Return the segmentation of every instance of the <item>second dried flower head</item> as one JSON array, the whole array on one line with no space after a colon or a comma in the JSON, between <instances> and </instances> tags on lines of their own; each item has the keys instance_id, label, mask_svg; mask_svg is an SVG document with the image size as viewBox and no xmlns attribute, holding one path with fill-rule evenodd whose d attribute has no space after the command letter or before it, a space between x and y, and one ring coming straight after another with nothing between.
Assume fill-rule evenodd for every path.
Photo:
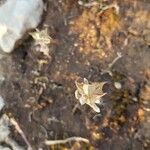
<instances>
[{"instance_id":1,"label":"second dried flower head","mask_svg":"<svg viewBox=\"0 0 150 150\"><path fill-rule=\"evenodd\" d=\"M75 92L75 96L79 101L81 105L87 104L88 105L93 108L94 111L99 112L100 112L100 110L98 106L95 104L99 104L101 103L101 99L106 93L105 94L102 90L103 86L107 83L105 82L99 82L89 83L87 79L84 78L83 81L77 81L75 82L77 89Z\"/></svg>"}]
</instances>

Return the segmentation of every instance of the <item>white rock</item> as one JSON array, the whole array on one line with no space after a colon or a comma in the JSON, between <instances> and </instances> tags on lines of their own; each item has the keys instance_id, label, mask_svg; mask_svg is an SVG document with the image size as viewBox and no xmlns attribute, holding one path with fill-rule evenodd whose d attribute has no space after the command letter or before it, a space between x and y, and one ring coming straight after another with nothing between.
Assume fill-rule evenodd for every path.
<instances>
[{"instance_id":1,"label":"white rock","mask_svg":"<svg viewBox=\"0 0 150 150\"><path fill-rule=\"evenodd\" d=\"M2 146L0 146L0 150L12 150L10 148Z\"/></svg>"},{"instance_id":2,"label":"white rock","mask_svg":"<svg viewBox=\"0 0 150 150\"><path fill-rule=\"evenodd\" d=\"M17 42L22 38L25 33L31 29L36 28L37 26L40 22L44 7L43 0L6 0L6 2L2 5L0 7L0 49L5 52L9 53L12 52Z\"/></svg>"},{"instance_id":3,"label":"white rock","mask_svg":"<svg viewBox=\"0 0 150 150\"><path fill-rule=\"evenodd\" d=\"M18 145L19 144L15 142L17 141L15 141L10 137L9 136L10 132L10 128L9 126L11 125L9 120L8 116L4 114L0 119L0 146L0 150L11 150L7 147L3 147L1 144L3 142L7 144L5 145L10 145L11 149L14 150L25 150L24 148Z\"/></svg>"},{"instance_id":4,"label":"white rock","mask_svg":"<svg viewBox=\"0 0 150 150\"><path fill-rule=\"evenodd\" d=\"M0 119L0 142L6 141L5 140L8 136L10 133L9 125L9 121L6 115L3 115Z\"/></svg>"},{"instance_id":5,"label":"white rock","mask_svg":"<svg viewBox=\"0 0 150 150\"><path fill-rule=\"evenodd\" d=\"M134 102L138 102L138 98L137 97L133 97L132 99Z\"/></svg>"},{"instance_id":6,"label":"white rock","mask_svg":"<svg viewBox=\"0 0 150 150\"><path fill-rule=\"evenodd\" d=\"M114 82L114 85L116 89L121 89L122 87L121 83L119 82Z\"/></svg>"},{"instance_id":7,"label":"white rock","mask_svg":"<svg viewBox=\"0 0 150 150\"><path fill-rule=\"evenodd\" d=\"M0 95L0 112L1 110L4 106L5 105L4 100Z\"/></svg>"}]
</instances>

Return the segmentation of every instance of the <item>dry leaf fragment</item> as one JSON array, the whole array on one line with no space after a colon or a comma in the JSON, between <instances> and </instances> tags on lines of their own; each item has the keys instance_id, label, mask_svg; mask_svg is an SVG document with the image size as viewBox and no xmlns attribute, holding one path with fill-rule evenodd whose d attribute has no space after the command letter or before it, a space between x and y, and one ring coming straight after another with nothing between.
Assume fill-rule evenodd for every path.
<instances>
[{"instance_id":1,"label":"dry leaf fragment","mask_svg":"<svg viewBox=\"0 0 150 150\"><path fill-rule=\"evenodd\" d=\"M35 32L30 33L30 34L33 38L35 41L35 45L40 45L40 47L41 47L39 51L41 52L48 57L50 57L49 52L49 46L48 46L51 42L52 39L51 38L48 34L48 29L46 28L44 29L40 31L39 31L37 28Z\"/></svg>"},{"instance_id":2,"label":"dry leaf fragment","mask_svg":"<svg viewBox=\"0 0 150 150\"><path fill-rule=\"evenodd\" d=\"M87 104L88 105L93 108L94 111L99 112L100 112L100 110L98 106L95 104L99 104L101 103L100 99L101 101L101 97L105 95L106 93L103 92L102 89L104 85L107 82L103 82L97 83L99 82L92 83L90 84L87 79L84 78L83 82L81 81L82 82L77 81L75 82L77 89L75 92L75 96L79 101L81 105Z\"/></svg>"},{"instance_id":3,"label":"dry leaf fragment","mask_svg":"<svg viewBox=\"0 0 150 150\"><path fill-rule=\"evenodd\" d=\"M30 34L33 38L37 44L50 44L51 40L51 38L48 34L48 29L46 28L42 30L41 31L37 29L36 30L35 32L31 32Z\"/></svg>"}]
</instances>

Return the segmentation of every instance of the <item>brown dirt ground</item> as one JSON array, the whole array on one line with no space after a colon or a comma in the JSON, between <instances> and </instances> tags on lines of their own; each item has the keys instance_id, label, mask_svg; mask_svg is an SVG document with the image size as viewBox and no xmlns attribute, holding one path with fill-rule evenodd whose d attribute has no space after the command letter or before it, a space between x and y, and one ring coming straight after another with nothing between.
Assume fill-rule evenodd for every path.
<instances>
[{"instance_id":1,"label":"brown dirt ground","mask_svg":"<svg viewBox=\"0 0 150 150\"><path fill-rule=\"evenodd\" d=\"M150 14L150 4L149 0L106 0L102 4L109 5L116 2L120 9L118 15L113 7L101 12L100 6L95 6L88 8L78 5L77 0L47 0L48 6L39 29L43 29L45 24L48 25L48 31L53 41L49 46L51 58L48 58L41 53L34 50L32 38L27 39L21 46L14 51L11 55L7 56L0 61L5 79L0 85L0 93L6 101L6 105L3 112L15 118L21 127L34 149L43 148L43 150L123 150L145 150L150 148L150 115L148 109L150 106ZM90 81L109 81L104 90L109 93L103 99L104 105L101 106L101 115L96 114L92 109L85 105L83 106L77 105L79 102L75 98L74 94L75 88L75 80L79 77L86 78ZM90 144L85 144L81 142L74 142L63 145L49 146L44 145L44 139L62 139L74 136L78 136L86 138L90 140ZM112 62L117 57L117 52L121 52L122 58L118 60L112 69L112 77L107 74L102 74L102 71L108 68L108 64ZM25 147L27 146L15 130L12 135L17 142ZM122 83L122 89L118 90L113 86L116 81ZM45 63L40 63L45 60Z\"/></svg>"}]
</instances>

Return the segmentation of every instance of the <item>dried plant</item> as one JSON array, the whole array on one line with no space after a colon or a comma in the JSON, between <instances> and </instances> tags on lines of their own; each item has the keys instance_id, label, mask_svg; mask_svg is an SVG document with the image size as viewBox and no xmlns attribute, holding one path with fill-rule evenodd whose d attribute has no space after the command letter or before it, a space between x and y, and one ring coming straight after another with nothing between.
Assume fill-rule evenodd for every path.
<instances>
[{"instance_id":1,"label":"dried plant","mask_svg":"<svg viewBox=\"0 0 150 150\"><path fill-rule=\"evenodd\" d=\"M104 85L107 82L98 82L92 83L90 84L87 79L84 78L83 81L77 81L75 82L77 89L75 92L75 96L79 101L81 105L87 104L88 105L93 108L94 111L99 112L100 112L100 110L98 106L95 104L99 104L101 103L101 99L106 93L103 92L102 89Z\"/></svg>"},{"instance_id":2,"label":"dried plant","mask_svg":"<svg viewBox=\"0 0 150 150\"><path fill-rule=\"evenodd\" d=\"M30 33L30 34L33 38L35 41L35 45L40 45L40 47L39 51L41 52L48 57L50 57L49 54L49 46L48 46L51 42L51 38L48 34L48 31L46 27L45 29L40 31L39 31L37 28L35 32Z\"/></svg>"}]
</instances>

